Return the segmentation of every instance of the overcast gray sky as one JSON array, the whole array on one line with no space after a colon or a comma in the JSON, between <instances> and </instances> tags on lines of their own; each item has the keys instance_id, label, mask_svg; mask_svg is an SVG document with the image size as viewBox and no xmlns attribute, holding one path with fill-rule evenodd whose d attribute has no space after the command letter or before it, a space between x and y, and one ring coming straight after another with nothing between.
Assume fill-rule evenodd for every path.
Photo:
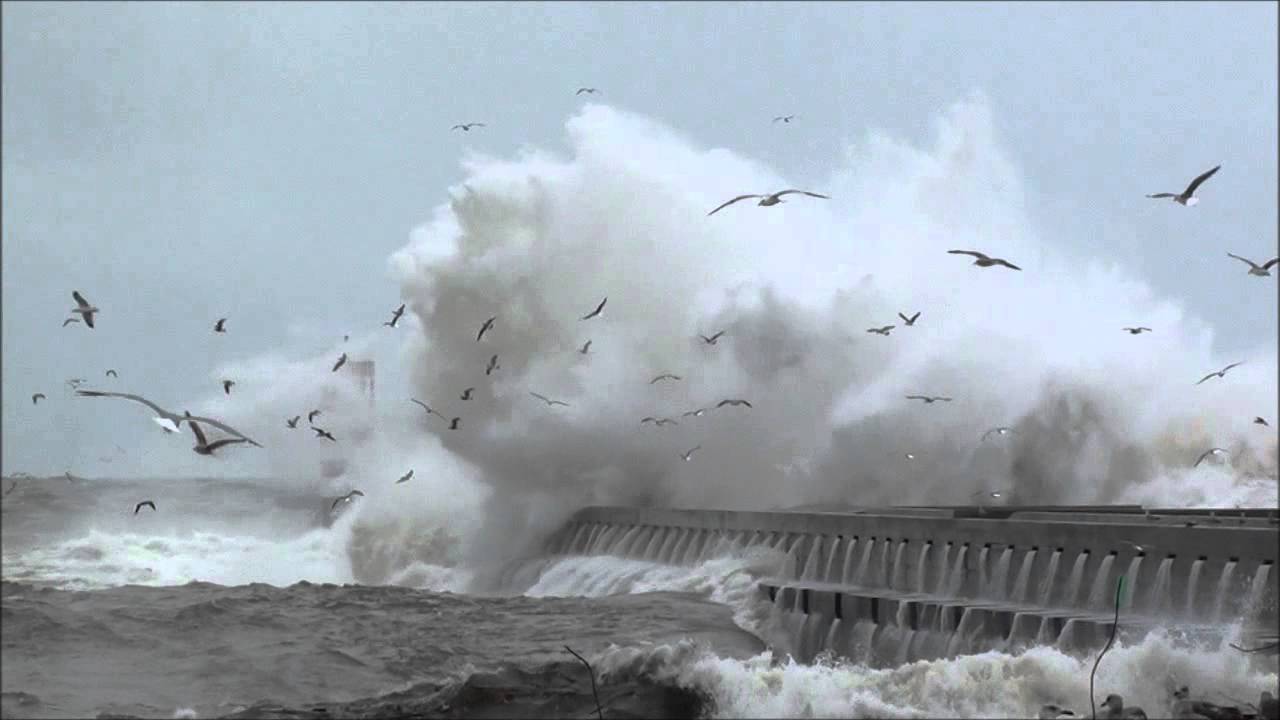
<instances>
[{"instance_id":1,"label":"overcast gray sky","mask_svg":"<svg viewBox=\"0 0 1280 720\"><path fill-rule=\"evenodd\" d=\"M154 429L146 423L104 427L62 385L71 376L101 385L107 367L120 370L119 386L173 402L207 394L216 364L275 351L290 357L316 353L344 334L374 330L401 300L387 261L462 176L458 159L468 146L505 156L527 143L560 149L580 84L601 88L600 101L656 118L708 146L729 147L798 181L825 176L833 159L872 128L924 143L940 111L975 90L987 96L1001 141L1025 179L1037 220L1057 241L1094 257L1111 256L1215 326L1217 348L1245 350L1276 341L1276 279L1251 278L1225 251L1264 261L1277 253L1277 15L1275 3L717 4L264 3L5 3L3 14L3 468L52 474L88 464L116 444L129 448ZM1190 211L1142 195L1183 188L1191 177L1220 162L1224 169L1203 188L1204 204ZM74 288L104 309L97 329L61 328ZM401 395L405 380L391 340L380 356L379 392ZM1134 228L1130 244L1107 247L1102 238L1117 225ZM451 124L487 122L484 132L450 133ZM791 113L801 116L781 134L770 118ZM230 317L225 338L209 332L220 316ZM51 402L32 409L33 392L48 393Z\"/></svg>"}]
</instances>

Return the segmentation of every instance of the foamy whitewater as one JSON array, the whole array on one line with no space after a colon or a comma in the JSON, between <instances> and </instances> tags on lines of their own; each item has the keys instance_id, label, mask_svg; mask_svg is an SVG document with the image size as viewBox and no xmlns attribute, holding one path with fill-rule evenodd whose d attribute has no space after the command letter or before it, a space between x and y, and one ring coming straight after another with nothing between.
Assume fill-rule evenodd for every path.
<instances>
[{"instance_id":1,"label":"foamy whitewater","mask_svg":"<svg viewBox=\"0 0 1280 720\"><path fill-rule=\"evenodd\" d=\"M548 557L540 545L573 511L593 503L761 510L815 504L965 504L975 491L1002 489L1010 503L1139 503L1152 506L1277 507L1277 439L1251 418L1277 419L1276 347L1221 357L1209 327L1126 269L1054 245L1070 228L1037 228L1026 198L1035 193L1000 147L986 103L977 97L947 109L928 148L869 132L824 176L788 179L737 151L704 147L649 119L591 104L568 121L568 152L527 149L518 158L467 157L463 179L388 264L408 307L399 333L375 332L304 358L265 355L212 370L264 389L262 393L191 399L181 407L227 420L267 446L212 460L192 454L188 438L161 437L121 473L155 480L23 480L3 500L4 714L17 717L74 717L110 711L153 717L216 717L265 701L298 707L435 688L511 662L526 667L563 660L565 643L585 652L602 672L695 690L711 700L717 717L1025 717L1047 702L1087 713L1091 661L1042 646L1014 655L997 652L879 669L836 662L796 665L754 581L777 572L784 559L768 550L727 547L695 567L674 567L607 556ZM1099 670L1099 697L1114 691L1156 716L1169 710L1169 690L1183 683L1249 702L1277 684L1276 668L1220 645L1203 646L1158 633L1111 649ZM384 389L373 412L347 375L328 372L336 354L375 355L395 351L411 387ZM319 402L327 391L338 399L321 424L344 440L369 425L372 437L320 448L349 464L344 477L322 481L310 432L286 430L280 420ZM791 187L826 193L764 209L744 201L707 218L708 211L734 195ZM980 249L1020 264L1025 272L976 269L950 248ZM146 422L137 408L85 401L84 414L113 421ZM922 319L886 338L864 332L917 309ZM410 396L463 421L455 432L407 401ZM725 398L748 398L753 406L680 417ZM354 487L366 494L332 517L327 502ZM1205 448L1229 448L1228 461L1190 466ZM914 393L951 395L956 401L925 406L901 399ZM1193 385L1206 372L1243 360L1226 378ZM980 443L984 428L1017 427L1012 436ZM648 415L679 418L674 428L639 424ZM1137 338L1119 330L1127 323L1156 328ZM490 315L498 320L481 343L475 333ZM159 510L131 514L141 499L154 499ZM578 320L608 296L602 318ZM570 403L550 409L529 390ZM725 337L712 347L696 337L721 330ZM680 382L649 384L664 371L682 376ZM488 378L484 366L496 352L502 367Z\"/></svg>"}]
</instances>

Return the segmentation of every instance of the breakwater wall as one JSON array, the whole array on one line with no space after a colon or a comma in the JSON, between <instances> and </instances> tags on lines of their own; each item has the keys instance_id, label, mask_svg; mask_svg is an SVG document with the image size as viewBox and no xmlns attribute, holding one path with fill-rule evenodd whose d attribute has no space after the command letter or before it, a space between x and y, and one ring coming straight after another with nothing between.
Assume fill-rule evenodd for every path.
<instances>
[{"instance_id":1,"label":"breakwater wall","mask_svg":"<svg viewBox=\"0 0 1280 720\"><path fill-rule=\"evenodd\" d=\"M779 626L787 629L790 653L807 662L822 651L878 665L1036 644L1055 645L1068 651L1089 649L1104 643L1113 623L1117 581L1123 574L1119 631L1126 636L1162 627L1191 636L1222 637L1239 624L1242 639L1274 640L1278 623L1280 514L1275 509L1239 510L1144 509L1136 506L1058 507L853 508L834 512L789 511L759 512L608 507L588 507L575 514L547 543L550 554L607 555L689 566L719 554L754 547L773 549L780 559L775 576L760 579L759 591L774 607Z\"/></svg>"}]
</instances>

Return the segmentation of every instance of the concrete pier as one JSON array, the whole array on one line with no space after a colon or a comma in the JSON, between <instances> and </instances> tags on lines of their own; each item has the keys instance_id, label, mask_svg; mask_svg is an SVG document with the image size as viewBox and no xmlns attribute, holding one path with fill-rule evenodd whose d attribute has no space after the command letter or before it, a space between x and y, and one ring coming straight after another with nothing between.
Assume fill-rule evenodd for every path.
<instances>
[{"instance_id":1,"label":"concrete pier","mask_svg":"<svg viewBox=\"0 0 1280 720\"><path fill-rule=\"evenodd\" d=\"M555 554L605 554L670 564L692 565L734 547L771 547L781 559L775 576L760 581L760 595L772 603L781 625L790 629L793 656L806 661L823 651L878 665L1036 644L1052 644L1069 651L1090 649L1104 643L1113 625L1117 580L1124 575L1119 632L1130 637L1158 627L1174 628L1190 636L1221 637L1232 623L1243 622L1245 638L1269 642L1277 637L1279 511L1273 509L1235 510L1144 509L1136 506L1091 507L935 507L855 508L832 512L806 511L754 512L607 507L583 508L549 540L547 550Z\"/></svg>"}]
</instances>

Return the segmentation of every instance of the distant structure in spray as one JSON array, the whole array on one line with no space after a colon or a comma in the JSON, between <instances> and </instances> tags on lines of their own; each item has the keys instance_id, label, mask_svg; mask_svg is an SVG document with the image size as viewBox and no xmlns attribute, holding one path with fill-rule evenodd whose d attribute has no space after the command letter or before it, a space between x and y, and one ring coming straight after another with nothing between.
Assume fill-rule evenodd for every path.
<instances>
[{"instance_id":1,"label":"distant structure in spray","mask_svg":"<svg viewBox=\"0 0 1280 720\"><path fill-rule=\"evenodd\" d=\"M347 363L347 372L354 376L358 386L367 399L368 409L365 420L346 432L347 437L340 439L360 445L364 444L372 435L373 429L371 421L375 407L375 378L376 368L374 360L355 360ZM324 460L321 464L322 478L331 479L343 475L348 467L347 459L339 457ZM339 403L337 390L332 387L326 387L323 392L319 408L327 413L334 411Z\"/></svg>"}]
</instances>

